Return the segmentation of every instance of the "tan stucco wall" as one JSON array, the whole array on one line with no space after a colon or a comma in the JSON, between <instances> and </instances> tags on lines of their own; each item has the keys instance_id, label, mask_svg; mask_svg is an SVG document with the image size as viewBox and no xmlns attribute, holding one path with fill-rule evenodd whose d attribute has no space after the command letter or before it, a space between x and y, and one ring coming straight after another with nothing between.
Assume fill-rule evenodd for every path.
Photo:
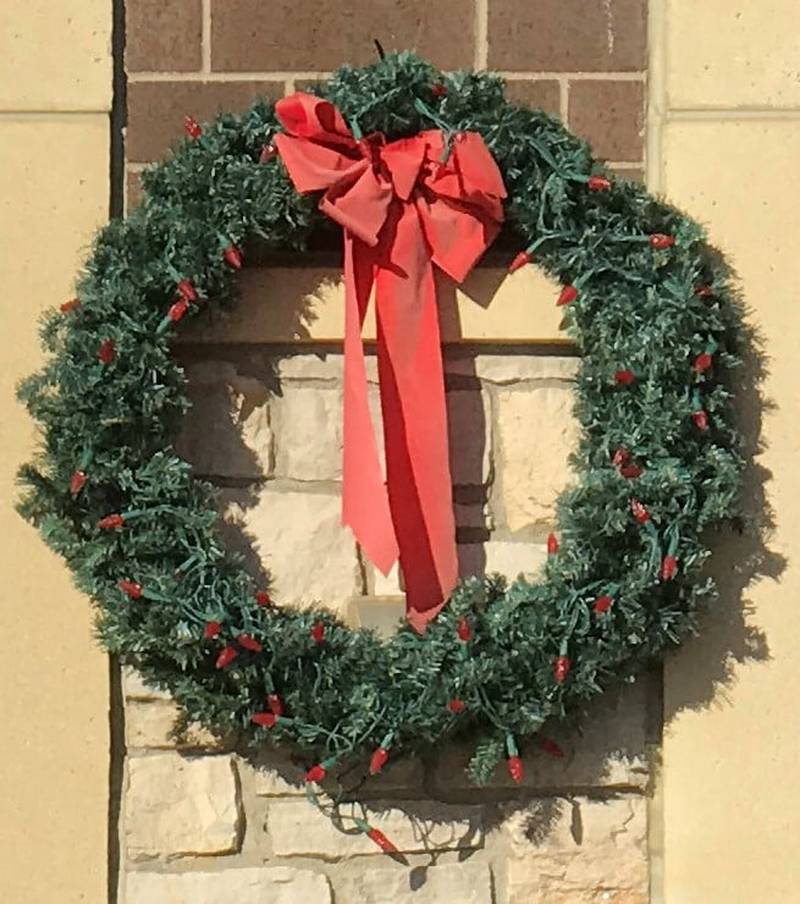
<instances>
[{"instance_id":1,"label":"tan stucco wall","mask_svg":"<svg viewBox=\"0 0 800 904\"><path fill-rule=\"evenodd\" d=\"M107 217L109 189L109 111L111 94L110 5L106 0L5 0L0 6L0 255L2 362L0 381L0 569L2 576L3 646L0 669L0 899L17 904L98 904L106 900L108 776L108 661L92 641L90 608L71 586L66 569L13 510L15 468L29 456L34 440L32 425L13 397L15 382L36 367L40 353L36 336L37 312L71 297L74 275L93 231Z\"/></svg>"},{"instance_id":2,"label":"tan stucco wall","mask_svg":"<svg viewBox=\"0 0 800 904\"><path fill-rule=\"evenodd\" d=\"M797 706L797 682L800 677L800 573L796 551L800 530L800 475L798 465L797 294L800 277L796 176L800 155L800 81L798 77L797 4L791 0L754 3L750 0L651 0L651 79L650 184L708 225L713 243L726 253L738 272L753 322L762 334L769 373L761 392L772 407L762 411L762 444L748 478L749 530L756 524L759 481L774 512L775 525L762 553L748 536L717 549L722 595L713 614L704 621L702 635L668 662L665 677L665 723L663 758L663 900L668 904L789 904L800 900L800 840L795 821L800 797L800 711ZM758 422L757 406L746 401L745 426L752 438ZM750 579L747 557L754 553L764 560Z\"/></svg>"}]
</instances>

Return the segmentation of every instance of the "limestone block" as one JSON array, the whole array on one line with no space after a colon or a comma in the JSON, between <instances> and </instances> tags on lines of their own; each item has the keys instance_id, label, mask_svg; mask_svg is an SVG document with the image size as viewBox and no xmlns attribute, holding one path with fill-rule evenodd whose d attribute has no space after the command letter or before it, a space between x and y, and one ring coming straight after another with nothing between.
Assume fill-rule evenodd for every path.
<instances>
[{"instance_id":1,"label":"limestone block","mask_svg":"<svg viewBox=\"0 0 800 904\"><path fill-rule=\"evenodd\" d=\"M350 611L354 626L370 629L376 632L379 637L387 639L393 635L404 620L406 615L406 599L404 594L398 593L381 597L376 595L353 597Z\"/></svg>"},{"instance_id":2,"label":"limestone block","mask_svg":"<svg viewBox=\"0 0 800 904\"><path fill-rule=\"evenodd\" d=\"M643 797L630 797L602 800L575 797L570 799L544 798L511 813L499 832L509 841L509 856L505 862L508 904L646 904L649 899L647 848L647 804Z\"/></svg>"},{"instance_id":3,"label":"limestone block","mask_svg":"<svg viewBox=\"0 0 800 904\"><path fill-rule=\"evenodd\" d=\"M174 874L138 871L128 873L125 880L127 904L249 904L331 904L331 892L327 878L321 874L282 866L270 868L256 867L226 869L221 872L203 872L197 871Z\"/></svg>"},{"instance_id":4,"label":"limestone block","mask_svg":"<svg viewBox=\"0 0 800 904\"><path fill-rule=\"evenodd\" d=\"M265 748L258 751L256 758L248 762L240 762L238 767L243 776L243 782L248 783L243 773L251 773L251 783L256 795L265 797L300 796L305 795L304 770L294 762L290 754L282 749Z\"/></svg>"},{"instance_id":5,"label":"limestone block","mask_svg":"<svg viewBox=\"0 0 800 904\"><path fill-rule=\"evenodd\" d=\"M520 743L525 771L523 787L532 789L587 788L593 787L646 789L649 778L647 751L647 729L650 688L647 678L643 677L634 684L608 692L589 704L587 715L574 729L553 725L545 725L541 736L555 741L566 755L562 758L554 757L545 751L535 737ZM465 769L473 752L473 745L458 744L442 752L432 773L433 780L440 791L466 790L472 787ZM516 788L501 762L489 783L489 787Z\"/></svg>"},{"instance_id":6,"label":"limestone block","mask_svg":"<svg viewBox=\"0 0 800 904\"><path fill-rule=\"evenodd\" d=\"M172 732L180 717L180 708L172 701L150 700L152 701L130 700L125 705L125 727L126 747L131 748L150 748L213 749L223 746L223 742L202 726L195 724L190 725L181 739L177 741L172 737Z\"/></svg>"},{"instance_id":7,"label":"limestone block","mask_svg":"<svg viewBox=\"0 0 800 904\"><path fill-rule=\"evenodd\" d=\"M491 475L491 424L490 401L487 393L476 390L453 390L446 394L451 475L454 485L478 485L488 483Z\"/></svg>"},{"instance_id":8,"label":"limestone block","mask_svg":"<svg viewBox=\"0 0 800 904\"><path fill-rule=\"evenodd\" d=\"M464 577L498 573L505 575L509 582L513 582L520 574L530 581L535 580L540 573L547 558L546 547L539 543L491 540L485 543L459 544L458 549L460 577Z\"/></svg>"},{"instance_id":9,"label":"limestone block","mask_svg":"<svg viewBox=\"0 0 800 904\"><path fill-rule=\"evenodd\" d=\"M168 692L154 688L145 682L141 674L131 667L122 667L122 676L123 692L126 700L136 699L139 700L170 700L171 698Z\"/></svg>"},{"instance_id":10,"label":"limestone block","mask_svg":"<svg viewBox=\"0 0 800 904\"><path fill-rule=\"evenodd\" d=\"M480 863L461 862L411 869L402 865L394 869L361 870L336 882L337 901L376 904L380 902L410 902L420 904L493 904L491 876L488 866Z\"/></svg>"},{"instance_id":11,"label":"limestone block","mask_svg":"<svg viewBox=\"0 0 800 904\"><path fill-rule=\"evenodd\" d=\"M577 443L577 424L572 413L573 397L569 385L565 384L537 386L527 390L501 390L498 394L497 426L500 446L498 454L503 466L498 469L501 498L507 525L512 532L529 526L549 524L553 519L555 501L570 479L568 456Z\"/></svg>"},{"instance_id":12,"label":"limestone block","mask_svg":"<svg viewBox=\"0 0 800 904\"><path fill-rule=\"evenodd\" d=\"M274 402L276 443L276 472L278 476L304 481L341 479L342 463L342 394L340 389L305 385L284 385L280 397Z\"/></svg>"},{"instance_id":13,"label":"limestone block","mask_svg":"<svg viewBox=\"0 0 800 904\"><path fill-rule=\"evenodd\" d=\"M160 855L170 857L194 854L205 855L234 853L239 848L242 823L235 762L232 756L183 757L175 753L161 753L156 755L129 758L127 764L127 790L125 798L125 840L128 856L134 860L146 859Z\"/></svg>"},{"instance_id":14,"label":"limestone block","mask_svg":"<svg viewBox=\"0 0 800 904\"><path fill-rule=\"evenodd\" d=\"M322 353L318 354L291 354L278 360L277 365L277 372L282 385L286 380L334 382L341 382L343 378L343 354L336 354Z\"/></svg>"},{"instance_id":15,"label":"limestone block","mask_svg":"<svg viewBox=\"0 0 800 904\"><path fill-rule=\"evenodd\" d=\"M399 567L397 561L386 576L377 568L370 563L369 567L374 575L372 588L372 592L377 596L381 596L402 595L404 592L402 588Z\"/></svg>"},{"instance_id":16,"label":"limestone block","mask_svg":"<svg viewBox=\"0 0 800 904\"><path fill-rule=\"evenodd\" d=\"M341 525L341 502L338 496L316 493L284 492L265 488L251 501L249 492L238 490L225 490L221 495L228 545L251 551L272 575L272 597L278 605L306 607L318 604L344 614L350 597L361 590L355 544L351 532Z\"/></svg>"},{"instance_id":17,"label":"limestone block","mask_svg":"<svg viewBox=\"0 0 800 904\"><path fill-rule=\"evenodd\" d=\"M176 449L180 455L190 461L198 474L238 478L260 478L271 476L273 434L270 424L269 392L265 384L255 378L239 373L235 364L211 361L192 365L186 368L188 383L187 393L193 408L185 415Z\"/></svg>"},{"instance_id":18,"label":"limestone block","mask_svg":"<svg viewBox=\"0 0 800 904\"><path fill-rule=\"evenodd\" d=\"M669 0L669 65L665 70L670 107L676 108L721 108L762 107L795 108L800 104L800 80L797 76L797 6L791 2L752 3L745 0L704 0L703 4L688 0ZM721 168L726 172L735 172L735 166ZM673 160L668 152L667 161Z\"/></svg>"},{"instance_id":19,"label":"limestone block","mask_svg":"<svg viewBox=\"0 0 800 904\"><path fill-rule=\"evenodd\" d=\"M305 787L301 771L297 769L297 783L293 783L284 778L277 769L266 766L260 766L254 770L255 779L254 784L255 792L258 796L267 797L289 797L296 796L305 797Z\"/></svg>"},{"instance_id":20,"label":"limestone block","mask_svg":"<svg viewBox=\"0 0 800 904\"><path fill-rule=\"evenodd\" d=\"M314 267L293 268L277 267L248 267L240 275L242 302L213 320L188 325L185 336L192 341L242 343L285 343L300 340L340 341L344 334L344 286L341 269ZM452 343L465 339L492 340L554 341L569 345L561 329L562 312L555 304L560 287L537 267L531 265L509 275L504 267L476 267L462 285L457 286L440 271L436 271L439 320L443 342ZM375 305L370 304L361 334L367 340L375 338Z\"/></svg>"},{"instance_id":21,"label":"limestone block","mask_svg":"<svg viewBox=\"0 0 800 904\"><path fill-rule=\"evenodd\" d=\"M734 904L793 900L799 886L796 832L778 829L778 819L797 810L800 766L797 750L798 712L795 701L800 662L800 624L796 608L800 585L797 557L800 470L797 466L798 337L794 304L800 277L797 231L797 197L785 187L793 180L800 154L800 131L796 118L762 116L741 111L741 119L671 122L664 132L665 185L670 199L706 224L713 243L736 265L737 287L754 310L751 316L769 358L769 375L762 385L763 402L748 399L745 378L739 377L737 408L753 419L748 444L758 443L756 465L775 507L776 522L766 542L771 565L758 567L780 575L776 580L753 579L742 593L742 564L759 545L750 532L739 541L716 544L711 567L720 576L721 604L710 607L701 635L667 656L664 673L664 734L665 900ZM783 49L797 41L797 4L778 3L746 5L738 1L730 6L725 21L739 12L752 41L751 67L783 65ZM748 525L764 524L757 477L745 495ZM707 61L714 71L728 71L726 39L708 42ZM774 22L781 35L775 56L757 50ZM786 74L798 88L796 55ZM708 10L723 10L715 1Z\"/></svg>"},{"instance_id":22,"label":"limestone block","mask_svg":"<svg viewBox=\"0 0 800 904\"><path fill-rule=\"evenodd\" d=\"M39 314L74 295L74 279L92 242L92 233L108 219L110 128L107 114L0 117L0 230L3 234L3 356L0 490L3 543L0 552L4 594L21 616L15 619L14 642L20 649L40 649L41 656L5 655L0 666L3 722L3 872L2 899L8 902L101 901L106 897L109 723L108 656L95 641L92 612L84 595L76 589L65 564L18 515L12 503L21 494L14 475L21 463L30 460L41 438L27 411L14 399L14 384L42 365L43 354L39 338ZM50 59L60 48L39 42L43 34L31 26L30 15L54 33L70 14L66 4L1 2L0 7L0 93L9 102L18 91L22 109L31 109L31 88L52 91ZM75 77L82 80L85 44L79 38L84 15L72 4L76 29L64 36L75 40ZM26 47L27 65L9 52L11 43ZM46 839L47 855L34 839ZM87 6L97 11L101 4L88 1ZM110 6L101 3L110 19Z\"/></svg>"},{"instance_id":23,"label":"limestone block","mask_svg":"<svg viewBox=\"0 0 800 904\"><path fill-rule=\"evenodd\" d=\"M80 3L53 3L46 0L28 0L24 3L3 3L0 7L0 109L8 111L79 111L102 112L110 110L112 97L112 56L111 49L112 9L105 0L84 0Z\"/></svg>"},{"instance_id":24,"label":"limestone block","mask_svg":"<svg viewBox=\"0 0 800 904\"><path fill-rule=\"evenodd\" d=\"M369 814L369 823L383 832L401 852L409 853L416 852L473 849L483 845L483 832L480 808L450 806L428 802L401 803L382 812L377 809ZM267 829L273 854L277 856L307 856L332 859L380 853L380 849L363 833L348 834L338 830L327 816L310 807L305 800L276 801L270 806L267 817Z\"/></svg>"},{"instance_id":25,"label":"limestone block","mask_svg":"<svg viewBox=\"0 0 800 904\"><path fill-rule=\"evenodd\" d=\"M581 360L575 356L557 355L524 354L466 355L461 354L445 358L445 373L461 376L473 377L485 382L500 385L508 385L531 381L551 380L566 381L574 380Z\"/></svg>"},{"instance_id":26,"label":"limestone block","mask_svg":"<svg viewBox=\"0 0 800 904\"><path fill-rule=\"evenodd\" d=\"M404 756L396 759L391 757L379 775L369 777L367 760L348 769L348 783L355 784L363 778L364 783L359 792L359 799L378 798L385 792L405 792L408 796L410 789L419 789L421 796L424 777L424 767L419 759ZM305 797L304 770L283 753L274 749L264 752L253 766L239 764L239 770L253 768L253 785L256 795L262 797Z\"/></svg>"}]
</instances>

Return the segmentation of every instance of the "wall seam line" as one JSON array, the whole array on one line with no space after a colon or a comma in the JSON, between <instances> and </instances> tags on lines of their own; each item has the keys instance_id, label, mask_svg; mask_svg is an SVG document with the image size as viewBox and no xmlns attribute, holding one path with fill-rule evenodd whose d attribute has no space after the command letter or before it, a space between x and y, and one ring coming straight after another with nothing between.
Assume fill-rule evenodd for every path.
<instances>
[{"instance_id":1,"label":"wall seam line","mask_svg":"<svg viewBox=\"0 0 800 904\"><path fill-rule=\"evenodd\" d=\"M202 0L201 15L201 73L211 73L211 0Z\"/></svg>"},{"instance_id":2,"label":"wall seam line","mask_svg":"<svg viewBox=\"0 0 800 904\"><path fill-rule=\"evenodd\" d=\"M648 191L659 195L665 188L663 144L663 129L667 105L667 7L669 0L649 0L647 12L647 39L648 55L646 99L645 178ZM664 691L663 664L658 667L659 680L653 706L653 729L658 728L650 737L651 794L647 795L647 851L650 904L665 904L664 869L664 848L665 826L663 782L664 778L663 762Z\"/></svg>"},{"instance_id":3,"label":"wall seam line","mask_svg":"<svg viewBox=\"0 0 800 904\"><path fill-rule=\"evenodd\" d=\"M488 0L475 0L475 41L474 68L477 70L485 70L488 65L488 18L489 14L488 5Z\"/></svg>"}]
</instances>

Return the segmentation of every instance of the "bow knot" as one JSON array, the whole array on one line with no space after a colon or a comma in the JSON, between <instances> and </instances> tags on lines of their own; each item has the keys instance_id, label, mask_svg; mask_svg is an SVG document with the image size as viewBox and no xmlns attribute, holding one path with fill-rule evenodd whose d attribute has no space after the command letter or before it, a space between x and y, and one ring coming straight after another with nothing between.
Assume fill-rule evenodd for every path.
<instances>
[{"instance_id":1,"label":"bow knot","mask_svg":"<svg viewBox=\"0 0 800 904\"><path fill-rule=\"evenodd\" d=\"M298 192L323 191L319 209L344 228L346 287L344 405L343 522L350 526L368 557L386 574L399 556L405 581L409 622L420 632L440 610L458 580L444 388L433 263L460 283L499 231L506 194L500 171L478 132L462 132L448 139L437 129L389 142L378 132L356 139L335 106L309 94L297 93L278 102L275 111L285 131L275 136L276 147ZM364 354L360 335L373 284L376 290L377 352L386 454L386 483L383 479L368 403Z\"/></svg>"}]
</instances>

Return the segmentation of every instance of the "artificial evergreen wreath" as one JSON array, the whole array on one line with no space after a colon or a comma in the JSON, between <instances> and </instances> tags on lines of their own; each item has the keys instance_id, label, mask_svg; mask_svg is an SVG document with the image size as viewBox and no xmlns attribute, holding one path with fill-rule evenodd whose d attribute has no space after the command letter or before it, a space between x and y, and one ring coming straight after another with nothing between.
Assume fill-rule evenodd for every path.
<instances>
[{"instance_id":1,"label":"artificial evergreen wreath","mask_svg":"<svg viewBox=\"0 0 800 904\"><path fill-rule=\"evenodd\" d=\"M634 184L620 182L592 158L589 148L550 116L506 102L501 79L486 73L442 74L411 54L398 54L366 68L344 67L318 91L338 108L355 134L383 133L389 141L435 127L450 136L477 131L496 160L507 188L506 222L521 251L512 268L533 261L563 284L559 299L582 360L575 391L582 436L574 456L577 484L561 498L544 577L537 583L493 577L464 581L423 635L404 625L387 641L343 625L327 611L291 611L276 606L219 542L214 494L172 450L186 402L184 374L171 355L170 342L177 322L233 298L244 242L257 238L276 248L300 250L323 221L313 196L297 193L273 144L279 126L272 105L259 101L244 116L223 115L206 126L187 119L187 138L170 159L144 172L144 201L127 219L112 222L99 233L74 300L45 316L41 337L50 356L40 372L24 381L19 394L43 429L42 457L20 473L27 490L19 509L69 563L79 587L99 604L98 632L104 646L182 703L187 717L223 734L242 733L253 743L290 744L306 753L311 783L356 757L371 755L372 773L399 754L466 732L479 739L473 775L484 780L505 753L512 778L522 778L518 742L535 735L546 720L573 711L610 686L627 679L689 632L699 602L713 594L712 581L701 573L708 552L702 535L734 513L742 464L731 408L730 371L738 365L739 319L724 264L706 243L701 227Z\"/></svg>"}]
</instances>

